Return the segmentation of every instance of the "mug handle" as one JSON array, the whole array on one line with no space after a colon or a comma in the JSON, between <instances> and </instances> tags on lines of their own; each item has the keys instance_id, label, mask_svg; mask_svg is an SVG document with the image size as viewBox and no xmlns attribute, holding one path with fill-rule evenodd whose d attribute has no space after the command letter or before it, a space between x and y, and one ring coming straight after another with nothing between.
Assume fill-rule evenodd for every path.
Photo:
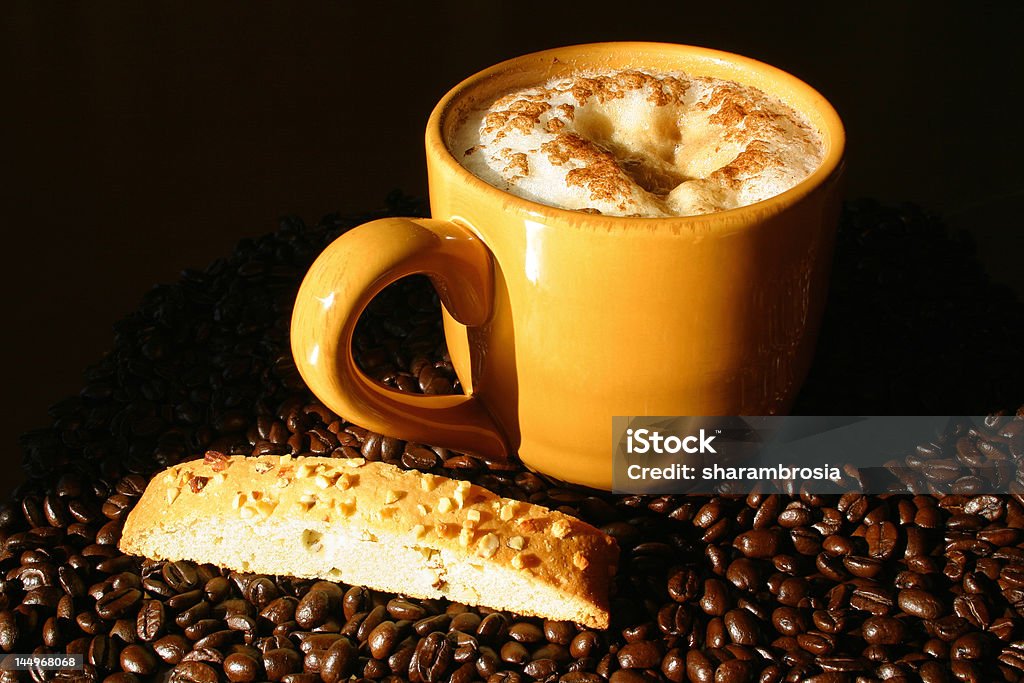
<instances>
[{"instance_id":1,"label":"mug handle","mask_svg":"<svg viewBox=\"0 0 1024 683\"><path fill-rule=\"evenodd\" d=\"M370 379L357 366L351 350L354 331L360 314L375 295L399 278L414 274L428 274L444 306L457 321L468 326L480 326L489 319L493 303L493 263L489 251L473 233L451 222L432 219L386 218L363 224L341 235L322 252L308 271L298 291L291 321L291 349L299 372L313 393L336 413L374 431L407 440L429 443L492 458L506 458L509 451L503 434L479 398L472 395L421 395L398 392Z\"/></svg>"}]
</instances>

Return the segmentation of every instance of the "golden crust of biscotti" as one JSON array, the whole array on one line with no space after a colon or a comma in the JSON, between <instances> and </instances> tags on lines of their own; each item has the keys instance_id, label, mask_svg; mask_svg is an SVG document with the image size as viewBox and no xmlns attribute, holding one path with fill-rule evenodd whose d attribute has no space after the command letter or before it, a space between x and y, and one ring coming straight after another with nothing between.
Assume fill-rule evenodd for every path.
<instances>
[{"instance_id":1,"label":"golden crust of biscotti","mask_svg":"<svg viewBox=\"0 0 1024 683\"><path fill-rule=\"evenodd\" d=\"M188 559L243 571L337 580L422 598L447 597L452 600L546 618L571 620L596 629L608 627L608 593L619 550L613 538L574 517L540 506L506 498L467 482L358 459L276 456L230 456L209 452L204 459L180 464L156 475L127 519L120 543L123 552L164 560Z\"/></svg>"}]
</instances>

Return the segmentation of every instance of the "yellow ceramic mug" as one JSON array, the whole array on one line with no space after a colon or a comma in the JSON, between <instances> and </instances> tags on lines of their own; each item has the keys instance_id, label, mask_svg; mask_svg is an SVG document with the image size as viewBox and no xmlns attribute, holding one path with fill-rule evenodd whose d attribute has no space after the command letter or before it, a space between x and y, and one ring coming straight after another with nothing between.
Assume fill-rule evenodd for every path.
<instances>
[{"instance_id":1,"label":"yellow ceramic mug","mask_svg":"<svg viewBox=\"0 0 1024 683\"><path fill-rule=\"evenodd\" d=\"M336 413L381 433L496 457L516 453L528 467L567 481L610 489L612 415L770 415L787 411L809 368L823 306L838 215L844 132L837 113L821 95L791 75L751 59L703 48L649 43L607 43L554 49L509 60L468 78L443 97L427 123L426 146L433 220L392 218L361 225L333 242L312 266L299 291L292 321L292 348L298 368L313 392ZM487 103L503 93L576 70L629 68L680 71L753 85L804 113L825 139L824 162L807 179L785 193L750 206L702 216L669 218L608 217L553 208L512 196L474 177L454 159L445 143L461 113ZM374 295L397 278L416 273L429 274L444 304L444 330L453 363L467 395L427 396L400 394L368 378L357 368L350 350L357 317Z\"/></svg>"}]
</instances>

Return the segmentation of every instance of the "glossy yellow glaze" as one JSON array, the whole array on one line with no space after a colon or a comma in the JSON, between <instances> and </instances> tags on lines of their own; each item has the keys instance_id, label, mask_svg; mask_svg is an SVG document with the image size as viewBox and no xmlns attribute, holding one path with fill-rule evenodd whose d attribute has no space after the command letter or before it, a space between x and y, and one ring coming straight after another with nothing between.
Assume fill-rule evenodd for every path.
<instances>
[{"instance_id":1,"label":"glossy yellow glaze","mask_svg":"<svg viewBox=\"0 0 1024 683\"><path fill-rule=\"evenodd\" d=\"M562 48L524 56L492 67L460 83L439 102L428 123L426 140L432 220L387 219L360 226L332 243L309 271L299 291L292 322L293 353L303 378L327 406L345 417L383 433L491 456L516 453L529 467L563 480L610 489L612 415L692 415L775 414L787 412L809 368L825 298L839 206L844 134L838 115L821 95L791 75L744 57L695 47L645 43L606 43ZM751 206L704 216L673 218L618 218L555 209L514 197L471 176L448 152L445 141L460 113L504 92L575 70L632 67L686 71L756 86L807 115L826 141L825 161L809 178L785 193ZM452 397L402 395L376 384L357 369L349 351L356 317L372 296L399 277L418 272L430 274L445 304L444 327L452 360L468 395Z\"/></svg>"}]
</instances>

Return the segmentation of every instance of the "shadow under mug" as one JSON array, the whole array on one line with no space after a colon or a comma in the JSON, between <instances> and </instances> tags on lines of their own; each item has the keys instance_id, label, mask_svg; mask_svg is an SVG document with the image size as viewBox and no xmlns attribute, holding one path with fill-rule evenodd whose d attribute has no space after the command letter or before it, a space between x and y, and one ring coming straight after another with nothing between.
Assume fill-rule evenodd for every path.
<instances>
[{"instance_id":1,"label":"shadow under mug","mask_svg":"<svg viewBox=\"0 0 1024 683\"><path fill-rule=\"evenodd\" d=\"M516 453L527 467L561 480L610 490L612 479L612 417L616 415L767 415L787 412L810 366L825 298L839 210L844 144L843 126L833 107L808 85L778 69L744 57L703 48L655 43L605 43L553 49L512 59L469 77L444 96L430 116L425 136L432 219L389 218L364 224L338 237L313 264L299 290L292 318L291 341L296 364L311 390L334 412L377 432L499 459ZM805 114L824 139L824 161L808 178L787 192L750 206L701 216L662 218L611 217L554 208L515 197L476 178L456 161L446 144L463 115L505 93L575 71L629 68L684 72L754 86ZM399 278L418 273L429 275L442 301L446 343L466 395L428 396L401 393L369 379L356 365L350 348L359 313L378 292Z\"/></svg>"}]
</instances>

